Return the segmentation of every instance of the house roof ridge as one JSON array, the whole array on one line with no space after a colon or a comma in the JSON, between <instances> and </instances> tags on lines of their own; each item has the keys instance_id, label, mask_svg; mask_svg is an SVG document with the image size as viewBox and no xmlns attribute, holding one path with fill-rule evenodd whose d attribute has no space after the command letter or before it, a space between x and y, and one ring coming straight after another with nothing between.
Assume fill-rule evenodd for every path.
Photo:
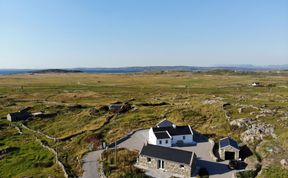
<instances>
[{"instance_id":1,"label":"house roof ridge","mask_svg":"<svg viewBox=\"0 0 288 178\"><path fill-rule=\"evenodd\" d=\"M140 155L144 155L150 157L159 158L161 159L179 163L182 164L190 165L191 164L191 160L193 157L195 153L193 152L179 149L175 149L173 148L160 146L154 145L148 143L147 145L143 146L142 151L141 149Z\"/></svg>"}]
</instances>

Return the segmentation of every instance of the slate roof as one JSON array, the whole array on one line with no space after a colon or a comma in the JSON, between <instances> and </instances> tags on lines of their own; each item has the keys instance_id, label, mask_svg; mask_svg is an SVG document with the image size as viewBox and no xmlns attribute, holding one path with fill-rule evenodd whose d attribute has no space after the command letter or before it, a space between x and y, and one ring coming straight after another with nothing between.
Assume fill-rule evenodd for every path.
<instances>
[{"instance_id":1,"label":"slate roof","mask_svg":"<svg viewBox=\"0 0 288 178\"><path fill-rule=\"evenodd\" d=\"M156 132L154 133L157 139L162 139L171 138L171 136L169 135L167 131L159 131L161 132Z\"/></svg>"},{"instance_id":2,"label":"slate roof","mask_svg":"<svg viewBox=\"0 0 288 178\"><path fill-rule=\"evenodd\" d=\"M194 153L192 152L176 149L171 148L167 147L160 146L148 144L146 145L144 145L140 153L140 155L166 160L179 163L182 164L186 164L190 165L192 158L193 160Z\"/></svg>"},{"instance_id":3,"label":"slate roof","mask_svg":"<svg viewBox=\"0 0 288 178\"><path fill-rule=\"evenodd\" d=\"M157 127L171 127L175 124L170 121L166 119L165 119L161 121L157 124Z\"/></svg>"},{"instance_id":4,"label":"slate roof","mask_svg":"<svg viewBox=\"0 0 288 178\"><path fill-rule=\"evenodd\" d=\"M121 104L113 104L109 106L109 109L120 109L124 106Z\"/></svg>"},{"instance_id":5,"label":"slate roof","mask_svg":"<svg viewBox=\"0 0 288 178\"><path fill-rule=\"evenodd\" d=\"M227 146L231 146L237 149L239 149L238 143L234 140L228 137L224 138L219 141L220 148L223 148Z\"/></svg>"},{"instance_id":6,"label":"slate roof","mask_svg":"<svg viewBox=\"0 0 288 178\"><path fill-rule=\"evenodd\" d=\"M154 133L162 131L167 131L171 136L182 135L188 135L192 134L192 133L189 126L176 126L174 127L157 127L153 128L153 131Z\"/></svg>"}]
</instances>

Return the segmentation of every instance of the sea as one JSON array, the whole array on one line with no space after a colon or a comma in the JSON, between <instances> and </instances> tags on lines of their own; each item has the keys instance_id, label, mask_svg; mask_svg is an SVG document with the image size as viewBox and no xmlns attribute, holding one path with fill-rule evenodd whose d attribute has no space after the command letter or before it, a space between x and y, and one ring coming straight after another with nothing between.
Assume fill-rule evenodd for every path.
<instances>
[{"instance_id":1,"label":"sea","mask_svg":"<svg viewBox=\"0 0 288 178\"><path fill-rule=\"evenodd\" d=\"M122 73L132 73L143 72L146 70L140 69L126 69L128 68L122 69L108 69L103 68L105 69L75 69L85 73L115 73L113 74ZM26 69L0 69L0 75L4 75L21 74L30 73L38 70Z\"/></svg>"}]
</instances>

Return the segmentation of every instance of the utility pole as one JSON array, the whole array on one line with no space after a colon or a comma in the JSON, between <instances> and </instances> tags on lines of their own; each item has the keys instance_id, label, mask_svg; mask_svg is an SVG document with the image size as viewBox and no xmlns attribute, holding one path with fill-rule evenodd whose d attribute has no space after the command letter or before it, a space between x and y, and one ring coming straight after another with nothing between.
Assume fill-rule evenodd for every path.
<instances>
[{"instance_id":1,"label":"utility pole","mask_svg":"<svg viewBox=\"0 0 288 178\"><path fill-rule=\"evenodd\" d=\"M117 139L115 142L115 168L117 165Z\"/></svg>"}]
</instances>

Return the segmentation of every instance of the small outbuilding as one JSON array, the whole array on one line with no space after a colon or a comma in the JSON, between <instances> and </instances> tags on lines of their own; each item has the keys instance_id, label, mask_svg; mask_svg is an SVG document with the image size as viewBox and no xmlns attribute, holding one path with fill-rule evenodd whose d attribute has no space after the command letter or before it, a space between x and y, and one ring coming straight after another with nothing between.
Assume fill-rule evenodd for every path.
<instances>
[{"instance_id":1,"label":"small outbuilding","mask_svg":"<svg viewBox=\"0 0 288 178\"><path fill-rule=\"evenodd\" d=\"M115 113L118 113L122 111L124 105L121 103L120 104L118 103L114 104L109 105L109 110Z\"/></svg>"},{"instance_id":2,"label":"small outbuilding","mask_svg":"<svg viewBox=\"0 0 288 178\"><path fill-rule=\"evenodd\" d=\"M221 139L219 142L219 155L222 160L235 160L239 159L239 152L240 150L237 142L229 137L228 137Z\"/></svg>"},{"instance_id":3,"label":"small outbuilding","mask_svg":"<svg viewBox=\"0 0 288 178\"><path fill-rule=\"evenodd\" d=\"M260 86L260 82L254 82L250 85L254 87L259 87Z\"/></svg>"},{"instance_id":4,"label":"small outbuilding","mask_svg":"<svg viewBox=\"0 0 288 178\"><path fill-rule=\"evenodd\" d=\"M25 120L29 118L30 117L30 113L25 110L20 110L22 111L11 113L10 112L7 116L7 120L12 122L15 121Z\"/></svg>"},{"instance_id":5,"label":"small outbuilding","mask_svg":"<svg viewBox=\"0 0 288 178\"><path fill-rule=\"evenodd\" d=\"M196 163L196 153L192 152L176 149L160 146L148 144L144 145L140 153L136 166L137 167L141 169L148 170L160 170L170 174L175 177L179 177L190 178L195 167Z\"/></svg>"}]
</instances>

